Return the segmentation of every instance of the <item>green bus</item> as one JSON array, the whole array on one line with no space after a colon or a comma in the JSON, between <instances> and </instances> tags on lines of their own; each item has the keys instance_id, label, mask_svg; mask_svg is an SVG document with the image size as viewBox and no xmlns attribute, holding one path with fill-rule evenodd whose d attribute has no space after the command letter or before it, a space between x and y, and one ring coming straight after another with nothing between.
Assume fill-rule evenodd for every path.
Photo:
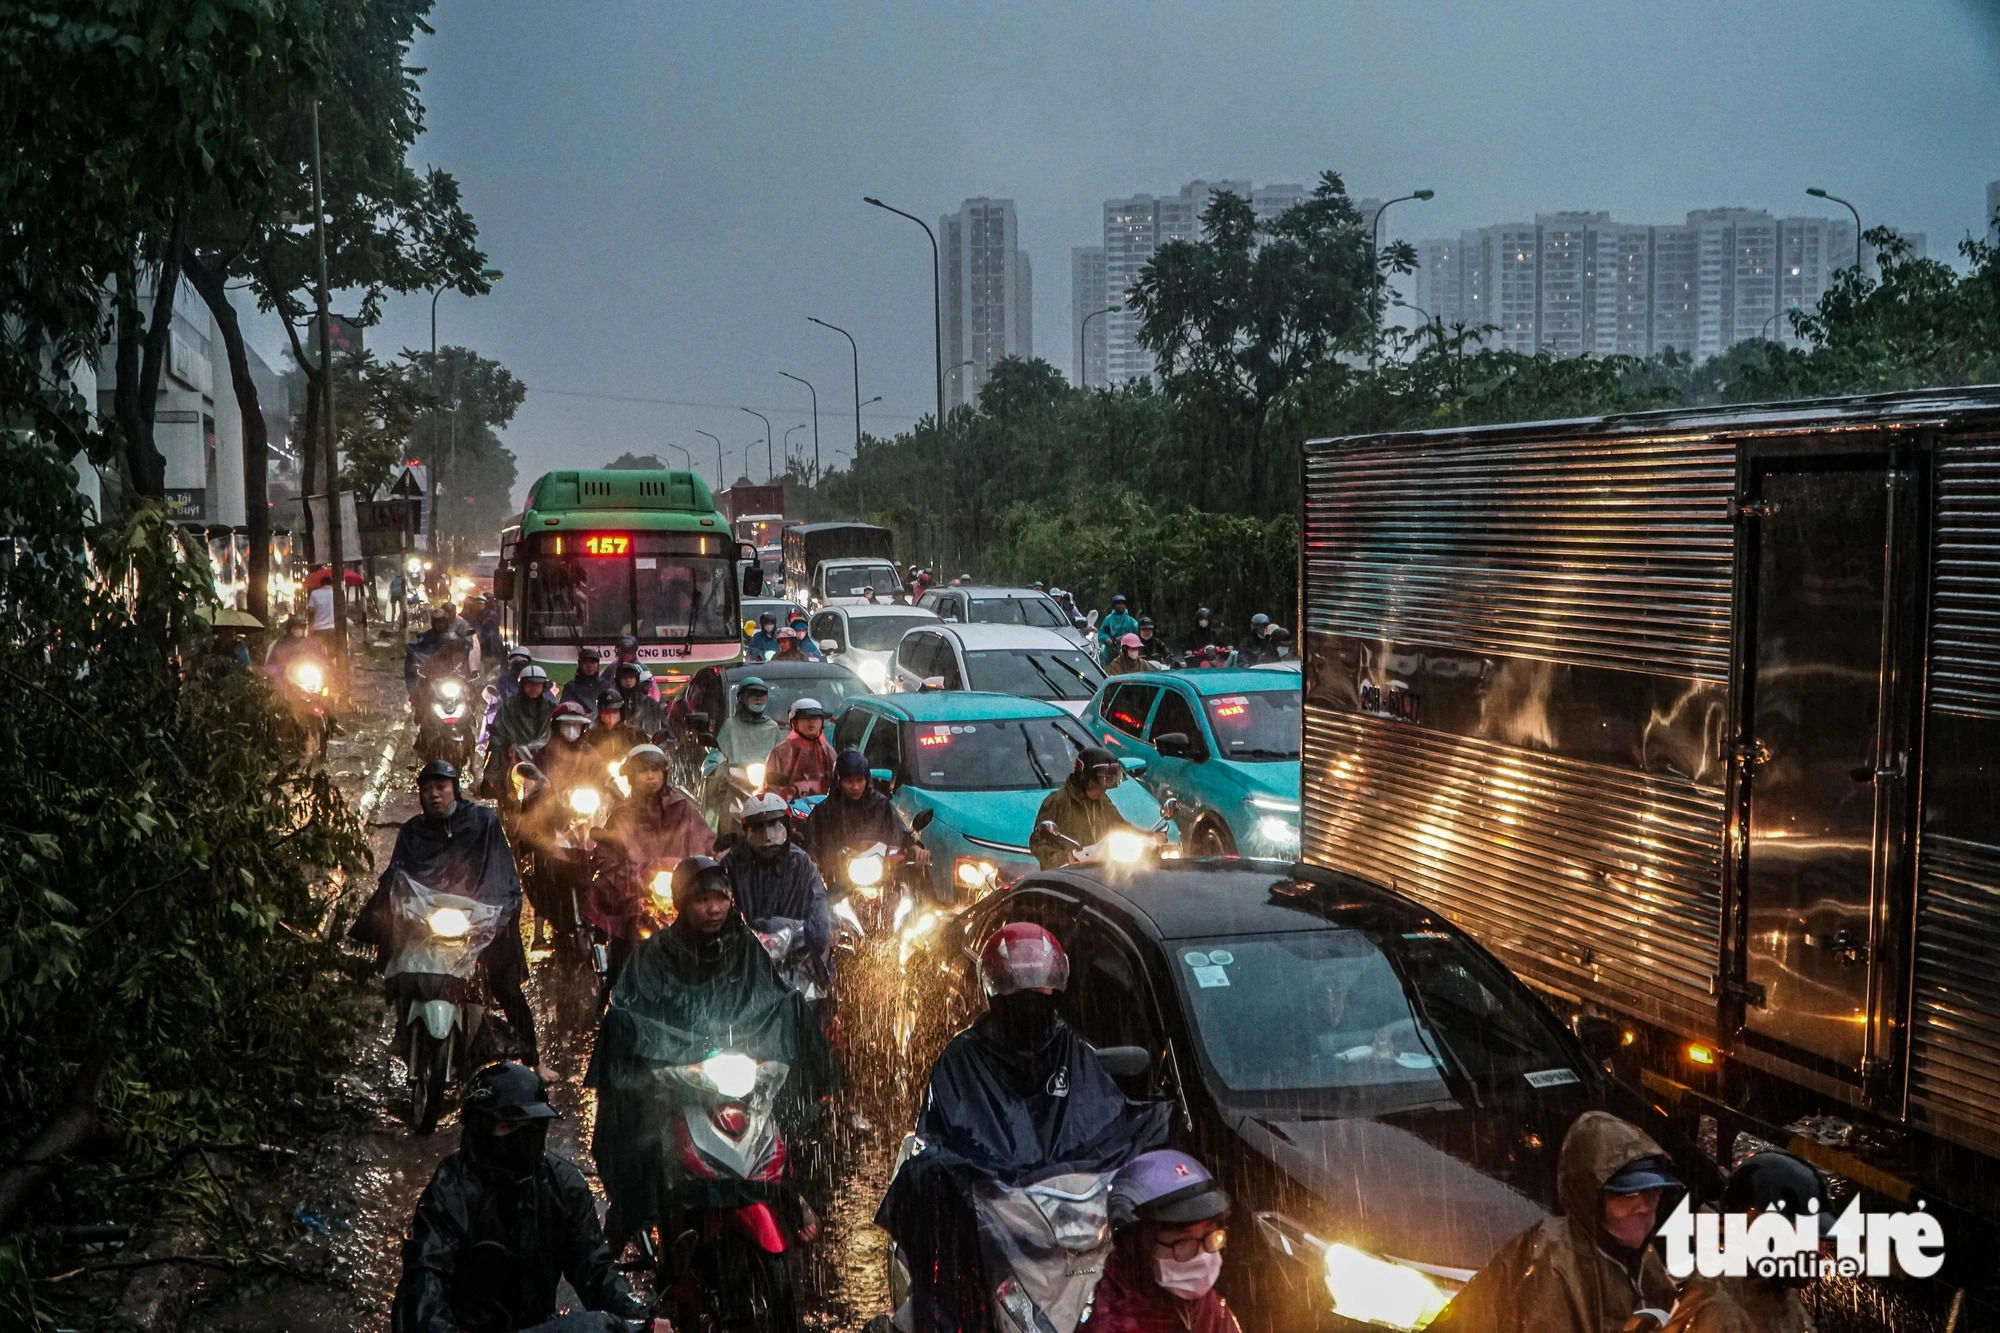
<instances>
[{"instance_id":1,"label":"green bus","mask_svg":"<svg viewBox=\"0 0 2000 1333\"><path fill-rule=\"evenodd\" d=\"M705 481L685 470L554 470L531 486L525 508L503 528L493 588L502 608L504 633L560 682L572 677L579 648L592 647L609 656L623 635L637 638L639 661L653 673L663 697L676 696L696 670L709 665L736 663L744 652L739 613L741 548Z\"/></svg>"}]
</instances>

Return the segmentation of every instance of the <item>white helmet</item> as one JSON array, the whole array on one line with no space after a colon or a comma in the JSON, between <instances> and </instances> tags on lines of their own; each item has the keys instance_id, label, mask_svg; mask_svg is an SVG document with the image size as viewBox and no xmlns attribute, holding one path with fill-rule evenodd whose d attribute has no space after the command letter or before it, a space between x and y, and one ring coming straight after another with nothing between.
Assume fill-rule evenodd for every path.
<instances>
[{"instance_id":1,"label":"white helmet","mask_svg":"<svg viewBox=\"0 0 2000 1333\"><path fill-rule=\"evenodd\" d=\"M752 824L785 817L788 805L780 795L768 792L761 792L754 795L745 803L740 820L746 828Z\"/></svg>"},{"instance_id":2,"label":"white helmet","mask_svg":"<svg viewBox=\"0 0 2000 1333\"><path fill-rule=\"evenodd\" d=\"M547 684L551 678L543 667L531 663L521 669L516 680L523 683L537 681Z\"/></svg>"},{"instance_id":3,"label":"white helmet","mask_svg":"<svg viewBox=\"0 0 2000 1333\"><path fill-rule=\"evenodd\" d=\"M788 718L794 721L803 716L826 718L827 712L819 701L811 697L801 697L791 705Z\"/></svg>"}]
</instances>

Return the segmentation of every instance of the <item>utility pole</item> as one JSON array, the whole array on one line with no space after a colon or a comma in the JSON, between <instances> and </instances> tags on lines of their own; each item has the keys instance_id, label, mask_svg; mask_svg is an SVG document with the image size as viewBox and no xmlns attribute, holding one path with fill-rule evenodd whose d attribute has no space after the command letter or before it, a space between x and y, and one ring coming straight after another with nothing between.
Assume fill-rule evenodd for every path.
<instances>
[{"instance_id":1,"label":"utility pole","mask_svg":"<svg viewBox=\"0 0 2000 1333\"><path fill-rule=\"evenodd\" d=\"M324 463L327 479L327 529L325 547L328 558L333 616L333 657L344 678L347 662L347 624L336 440L334 374L330 322L322 159L319 124L319 103L314 99L312 121L313 151L313 186L318 275L317 306L324 436Z\"/></svg>"}]
</instances>

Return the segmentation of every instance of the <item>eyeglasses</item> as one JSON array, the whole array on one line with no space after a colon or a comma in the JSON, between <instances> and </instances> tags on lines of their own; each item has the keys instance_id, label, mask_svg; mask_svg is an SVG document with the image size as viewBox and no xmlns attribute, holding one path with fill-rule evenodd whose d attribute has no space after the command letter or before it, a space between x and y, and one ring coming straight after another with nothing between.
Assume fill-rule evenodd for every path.
<instances>
[{"instance_id":1,"label":"eyeglasses","mask_svg":"<svg viewBox=\"0 0 2000 1333\"><path fill-rule=\"evenodd\" d=\"M1181 1262L1191 1261L1203 1253L1220 1253L1227 1245L1227 1234L1224 1228L1216 1227L1204 1234L1175 1241L1157 1241L1154 1248L1157 1254Z\"/></svg>"}]
</instances>

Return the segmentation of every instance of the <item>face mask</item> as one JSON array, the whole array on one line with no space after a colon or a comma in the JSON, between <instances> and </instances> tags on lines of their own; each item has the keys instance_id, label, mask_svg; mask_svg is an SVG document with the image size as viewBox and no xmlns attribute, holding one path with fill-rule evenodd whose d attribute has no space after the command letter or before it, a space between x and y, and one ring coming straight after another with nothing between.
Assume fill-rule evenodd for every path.
<instances>
[{"instance_id":1,"label":"face mask","mask_svg":"<svg viewBox=\"0 0 2000 1333\"><path fill-rule=\"evenodd\" d=\"M464 1145L477 1159L491 1165L501 1173L517 1180L526 1179L539 1164L543 1154L546 1138L545 1122L533 1122L505 1136L498 1136L488 1132L464 1135Z\"/></svg>"},{"instance_id":2,"label":"face mask","mask_svg":"<svg viewBox=\"0 0 2000 1333\"><path fill-rule=\"evenodd\" d=\"M570 742L575 742L580 739L583 728L579 725L566 725L561 728L564 739Z\"/></svg>"},{"instance_id":3,"label":"face mask","mask_svg":"<svg viewBox=\"0 0 2000 1333\"><path fill-rule=\"evenodd\" d=\"M1221 1272L1222 1258L1221 1253L1205 1252L1186 1262L1169 1259L1156 1259L1158 1285L1164 1290L1183 1300L1195 1300L1205 1296L1213 1287Z\"/></svg>"},{"instance_id":4,"label":"face mask","mask_svg":"<svg viewBox=\"0 0 2000 1333\"><path fill-rule=\"evenodd\" d=\"M750 840L754 848L765 849L778 847L786 842L786 829L782 820L771 820L755 826L749 830Z\"/></svg>"},{"instance_id":5,"label":"face mask","mask_svg":"<svg viewBox=\"0 0 2000 1333\"><path fill-rule=\"evenodd\" d=\"M1040 1050L1053 1034L1057 1013L1057 1001L1055 995L1046 995L1036 990L1025 990L989 998L989 1003L998 1033L1008 1045L1027 1051Z\"/></svg>"},{"instance_id":6,"label":"face mask","mask_svg":"<svg viewBox=\"0 0 2000 1333\"><path fill-rule=\"evenodd\" d=\"M761 717L765 714L768 704L768 700L753 702L746 701L743 708L751 717Z\"/></svg>"}]
</instances>

